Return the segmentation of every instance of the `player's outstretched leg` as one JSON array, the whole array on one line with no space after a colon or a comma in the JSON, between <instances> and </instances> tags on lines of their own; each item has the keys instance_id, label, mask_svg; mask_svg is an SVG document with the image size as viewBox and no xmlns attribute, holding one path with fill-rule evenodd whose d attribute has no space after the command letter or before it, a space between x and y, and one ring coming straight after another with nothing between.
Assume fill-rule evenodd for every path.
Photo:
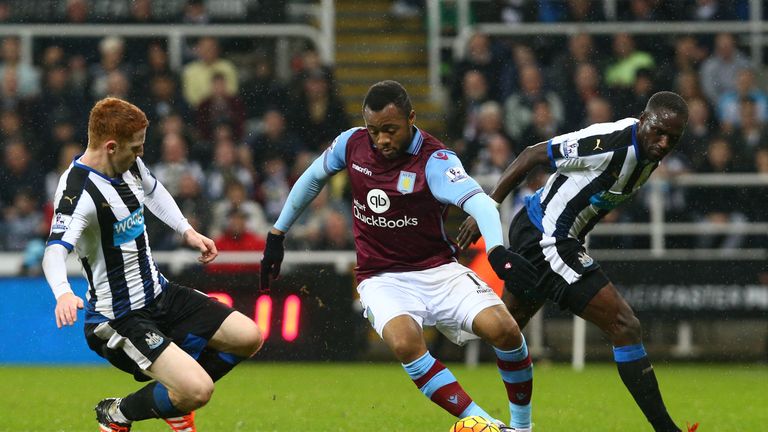
<instances>
[{"instance_id":1,"label":"player's outstretched leg","mask_svg":"<svg viewBox=\"0 0 768 432\"><path fill-rule=\"evenodd\" d=\"M493 306L480 311L473 321L473 331L494 347L497 358L497 365L507 391L511 421L510 425L517 431L528 431L532 428L531 417L531 399L533 387L533 366L524 338L517 324L504 306Z\"/></svg>"},{"instance_id":2,"label":"player's outstretched leg","mask_svg":"<svg viewBox=\"0 0 768 432\"><path fill-rule=\"evenodd\" d=\"M614 346L613 351L619 374L623 382L655 431L662 432L677 432L681 430L674 423L668 413L662 398L654 371L645 351L641 338L641 329L639 321L630 307L618 292L612 283L607 283L590 302L579 316L597 325L610 339Z\"/></svg>"},{"instance_id":3,"label":"player's outstretched leg","mask_svg":"<svg viewBox=\"0 0 768 432\"><path fill-rule=\"evenodd\" d=\"M409 376L422 393L436 404L454 416L461 418L474 415L493 420L489 414L473 401L460 385L453 374L438 360L433 357L427 350L420 325L411 317L407 315L400 315L390 320L385 326L382 332L382 338L398 359Z\"/></svg>"}]
</instances>

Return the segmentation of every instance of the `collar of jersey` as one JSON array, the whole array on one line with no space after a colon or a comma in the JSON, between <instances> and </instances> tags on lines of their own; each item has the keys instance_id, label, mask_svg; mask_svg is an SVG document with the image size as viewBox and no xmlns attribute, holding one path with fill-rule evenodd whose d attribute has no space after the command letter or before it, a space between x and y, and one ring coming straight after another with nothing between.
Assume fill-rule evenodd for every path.
<instances>
[{"instance_id":1,"label":"collar of jersey","mask_svg":"<svg viewBox=\"0 0 768 432\"><path fill-rule=\"evenodd\" d=\"M121 184L124 180L121 178L112 178L101 172L89 166L83 164L79 162L80 157L81 159L82 153L74 158L73 163L76 166L82 169L92 172L97 175L110 182L111 184L116 185Z\"/></svg>"},{"instance_id":2,"label":"collar of jersey","mask_svg":"<svg viewBox=\"0 0 768 432\"><path fill-rule=\"evenodd\" d=\"M418 153L423 143L424 138L419 128L415 126L413 126L415 130L414 136L411 142L407 151L409 153L415 155Z\"/></svg>"}]
</instances>

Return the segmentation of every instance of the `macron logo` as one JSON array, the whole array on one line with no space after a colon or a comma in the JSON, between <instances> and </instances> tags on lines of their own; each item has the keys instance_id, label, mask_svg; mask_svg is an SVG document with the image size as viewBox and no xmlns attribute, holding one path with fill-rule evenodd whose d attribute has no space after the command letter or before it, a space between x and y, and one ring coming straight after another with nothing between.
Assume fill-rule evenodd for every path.
<instances>
[{"instance_id":1,"label":"macron logo","mask_svg":"<svg viewBox=\"0 0 768 432\"><path fill-rule=\"evenodd\" d=\"M455 405L458 404L458 397L455 393L454 395L452 395L447 398L448 402L449 402Z\"/></svg>"},{"instance_id":2,"label":"macron logo","mask_svg":"<svg viewBox=\"0 0 768 432\"><path fill-rule=\"evenodd\" d=\"M370 169L362 167L354 163L352 163L352 168L357 171L362 173L367 176L372 176L372 172Z\"/></svg>"}]
</instances>

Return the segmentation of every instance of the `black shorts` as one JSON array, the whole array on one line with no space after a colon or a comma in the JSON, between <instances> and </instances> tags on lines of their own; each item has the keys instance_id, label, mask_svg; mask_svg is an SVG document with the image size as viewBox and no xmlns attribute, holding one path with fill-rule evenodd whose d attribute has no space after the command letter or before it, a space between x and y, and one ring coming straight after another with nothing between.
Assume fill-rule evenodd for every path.
<instances>
[{"instance_id":1,"label":"black shorts","mask_svg":"<svg viewBox=\"0 0 768 432\"><path fill-rule=\"evenodd\" d=\"M567 309L579 315L599 290L609 283L609 280L596 261L589 256L581 242L573 238L555 239L544 235L530 220L525 207L514 218L510 227L509 238L510 250L519 253L536 266L540 275L538 283L535 287L514 291L507 288L518 300L541 303L548 299L558 304L561 309Z\"/></svg>"},{"instance_id":2,"label":"black shorts","mask_svg":"<svg viewBox=\"0 0 768 432\"><path fill-rule=\"evenodd\" d=\"M118 368L133 375L137 381L146 381L150 379L142 371L147 369L172 342L176 344L196 359L223 322L234 310L196 290L169 282L162 294L149 306L132 311L121 317L107 322L85 325L85 332L87 343L92 350Z\"/></svg>"}]
</instances>

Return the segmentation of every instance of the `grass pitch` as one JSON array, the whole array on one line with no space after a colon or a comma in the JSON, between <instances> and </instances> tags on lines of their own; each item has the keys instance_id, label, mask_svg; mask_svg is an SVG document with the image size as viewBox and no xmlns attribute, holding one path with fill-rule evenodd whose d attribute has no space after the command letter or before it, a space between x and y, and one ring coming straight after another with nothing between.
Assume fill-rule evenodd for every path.
<instances>
[{"instance_id":1,"label":"grass pitch","mask_svg":"<svg viewBox=\"0 0 768 432\"><path fill-rule=\"evenodd\" d=\"M197 422L200 432L270 431L447 431L454 419L424 398L397 363L262 363L255 361L239 367L218 383L212 401L198 412ZM130 376L108 367L0 367L0 431L97 431L93 407L103 397L124 395L139 388ZM658 363L656 370L667 406L674 419L683 427L686 421L701 421L699 432L722 430L745 431L764 431L768 426L768 365L683 365ZM623 386L613 364L588 364L585 372L573 372L567 365L535 364L533 416L537 431L647 431L651 429ZM492 415L508 420L505 394L494 364L484 364L472 371L455 364L448 365L471 396ZM168 427L158 419L134 424L133 432L169 431Z\"/></svg>"}]
</instances>

